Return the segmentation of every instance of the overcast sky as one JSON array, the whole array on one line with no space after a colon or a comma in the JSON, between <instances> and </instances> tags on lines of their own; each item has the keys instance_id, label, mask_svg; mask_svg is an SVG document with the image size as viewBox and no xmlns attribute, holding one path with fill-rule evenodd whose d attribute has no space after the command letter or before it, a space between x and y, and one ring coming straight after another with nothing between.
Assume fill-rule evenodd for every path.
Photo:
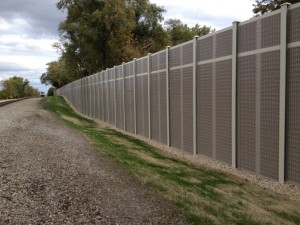
<instances>
[{"instance_id":1,"label":"overcast sky","mask_svg":"<svg viewBox=\"0 0 300 225\"><path fill-rule=\"evenodd\" d=\"M58 24L64 20L65 15L56 9L55 5L58 0L0 0L0 81L15 75L29 79L31 85L42 91L46 91L49 87L40 84L39 76L45 72L47 67L46 63L56 60L58 55L51 45L58 40L58 34L57 30ZM221 0L212 1L208 0L151 0L149 1L163 7L168 11L164 15L165 19L174 18L179 19L191 26L197 23L201 25L207 25L218 30L230 26L233 21L243 21L252 17L252 5L255 0L229 0L225 1Z\"/></svg>"}]
</instances>

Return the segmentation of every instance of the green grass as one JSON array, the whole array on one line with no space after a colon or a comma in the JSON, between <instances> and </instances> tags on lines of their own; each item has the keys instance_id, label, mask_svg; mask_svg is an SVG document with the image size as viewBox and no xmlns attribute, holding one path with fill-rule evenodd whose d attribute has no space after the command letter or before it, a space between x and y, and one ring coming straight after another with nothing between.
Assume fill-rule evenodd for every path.
<instances>
[{"instance_id":1,"label":"green grass","mask_svg":"<svg viewBox=\"0 0 300 225\"><path fill-rule=\"evenodd\" d=\"M292 213L288 212L282 211L271 210L273 213L282 218L289 221L294 223L295 224L300 225L300 215L299 211L297 212Z\"/></svg>"},{"instance_id":2,"label":"green grass","mask_svg":"<svg viewBox=\"0 0 300 225\"><path fill-rule=\"evenodd\" d=\"M199 166L168 156L161 151L146 143L133 137L112 129L102 128L98 127L94 121L83 117L74 112L66 103L63 97L48 97L43 104L50 110L64 119L67 124L83 133L102 151L106 152L113 160L150 187L158 191L166 198L173 202L176 207L183 212L190 224L247 224L251 225L266 224L298 224L300 203L291 203L290 209L295 209L294 213L287 212L285 208L279 213L274 209L284 203L289 205L289 200L261 189L233 176L214 170Z\"/></svg>"}]
</instances>

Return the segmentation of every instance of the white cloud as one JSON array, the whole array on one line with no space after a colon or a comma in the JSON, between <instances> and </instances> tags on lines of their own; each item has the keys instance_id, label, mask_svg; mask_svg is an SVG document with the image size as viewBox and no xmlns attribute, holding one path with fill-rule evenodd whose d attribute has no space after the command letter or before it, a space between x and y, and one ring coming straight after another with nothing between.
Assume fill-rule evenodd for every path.
<instances>
[{"instance_id":1,"label":"white cloud","mask_svg":"<svg viewBox=\"0 0 300 225\"><path fill-rule=\"evenodd\" d=\"M0 38L0 49L2 50L16 52L16 50L22 52L27 51L28 53L32 53L36 52L41 53L39 52L51 53L55 52L51 45L56 41L58 40L56 39L35 39L27 37L27 35L21 34L17 35L11 34L9 35L1 35Z\"/></svg>"},{"instance_id":2,"label":"white cloud","mask_svg":"<svg viewBox=\"0 0 300 225\"><path fill-rule=\"evenodd\" d=\"M46 70L47 66L46 64L57 59L59 55L57 53L51 46L58 39L34 39L29 37L25 34L20 34L18 35L12 34L8 35L0 35L0 80L4 80L9 78L13 76L19 76L29 80L31 85L36 88L42 91L47 91L48 87L40 84L40 77Z\"/></svg>"},{"instance_id":3,"label":"white cloud","mask_svg":"<svg viewBox=\"0 0 300 225\"><path fill-rule=\"evenodd\" d=\"M6 31L10 29L11 27L11 25L5 20L1 18L0 19L0 31Z\"/></svg>"},{"instance_id":4,"label":"white cloud","mask_svg":"<svg viewBox=\"0 0 300 225\"><path fill-rule=\"evenodd\" d=\"M4 18L0 18L0 32L3 34L0 36L7 34L15 34L13 35L22 34L26 34L26 31L30 30L32 27L27 20L26 20L22 18L12 18L8 20L2 19Z\"/></svg>"},{"instance_id":5,"label":"white cloud","mask_svg":"<svg viewBox=\"0 0 300 225\"><path fill-rule=\"evenodd\" d=\"M6 63L14 63L20 65L20 66L32 69L45 69L46 67L46 63L50 62L50 61L54 60L51 56L47 55L43 56L44 55L38 56L31 56L13 55L7 55L1 56L0 54L0 61Z\"/></svg>"},{"instance_id":6,"label":"white cloud","mask_svg":"<svg viewBox=\"0 0 300 225\"><path fill-rule=\"evenodd\" d=\"M221 0L213 1L209 1L181 0L151 0L151 2L164 7L167 11L165 15L165 19L173 18L177 18L188 24L192 26L197 23L201 25L208 25L213 27L219 29L230 26L234 20L243 21L251 18L253 14L252 11L254 0L237 0L219 1Z\"/></svg>"}]
</instances>

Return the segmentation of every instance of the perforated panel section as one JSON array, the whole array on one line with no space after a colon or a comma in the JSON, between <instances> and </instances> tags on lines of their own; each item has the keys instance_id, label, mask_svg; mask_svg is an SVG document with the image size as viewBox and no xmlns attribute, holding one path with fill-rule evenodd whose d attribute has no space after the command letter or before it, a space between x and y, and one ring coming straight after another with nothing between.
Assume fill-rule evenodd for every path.
<instances>
[{"instance_id":1,"label":"perforated panel section","mask_svg":"<svg viewBox=\"0 0 300 225\"><path fill-rule=\"evenodd\" d=\"M108 122L108 97L107 78L106 71L104 74L103 92L103 96L104 112L104 121Z\"/></svg>"},{"instance_id":2,"label":"perforated panel section","mask_svg":"<svg viewBox=\"0 0 300 225\"><path fill-rule=\"evenodd\" d=\"M83 115L85 112L85 106L86 102L85 95L85 82L83 77L82 82L82 111Z\"/></svg>"},{"instance_id":3,"label":"perforated panel section","mask_svg":"<svg viewBox=\"0 0 300 225\"><path fill-rule=\"evenodd\" d=\"M299 27L300 21L300 7L293 9L288 11L288 20L287 33L288 43L299 41L300 41L300 25Z\"/></svg>"},{"instance_id":4,"label":"perforated panel section","mask_svg":"<svg viewBox=\"0 0 300 225\"><path fill-rule=\"evenodd\" d=\"M130 78L126 78L125 81L125 107L126 113L125 111L126 121L126 131L133 133L135 133L134 126L134 78L132 77Z\"/></svg>"},{"instance_id":5,"label":"perforated panel section","mask_svg":"<svg viewBox=\"0 0 300 225\"><path fill-rule=\"evenodd\" d=\"M174 48L169 51L170 63L170 67L172 67L179 66L181 63L181 47L177 47L175 48Z\"/></svg>"},{"instance_id":6,"label":"perforated panel section","mask_svg":"<svg viewBox=\"0 0 300 225\"><path fill-rule=\"evenodd\" d=\"M144 128L143 126L144 131L144 135L145 137L149 137L149 116L148 109L149 111L148 102L148 76L144 76L143 79L143 96L143 111L144 117L143 115L144 122L143 120Z\"/></svg>"},{"instance_id":7,"label":"perforated panel section","mask_svg":"<svg viewBox=\"0 0 300 225\"><path fill-rule=\"evenodd\" d=\"M113 116L112 111L112 96L113 98L112 93L112 82L110 81L107 83L108 87L108 105L109 111L108 109L109 115L108 121L111 125L112 123Z\"/></svg>"},{"instance_id":8,"label":"perforated panel section","mask_svg":"<svg viewBox=\"0 0 300 225\"><path fill-rule=\"evenodd\" d=\"M143 76L138 76L140 77L136 77L136 99L137 121L137 134L142 135L144 135L144 120L143 105L144 107L143 100L144 100L143 95Z\"/></svg>"},{"instance_id":9,"label":"perforated panel section","mask_svg":"<svg viewBox=\"0 0 300 225\"><path fill-rule=\"evenodd\" d=\"M158 61L158 54L154 54L156 55L152 55L150 59L151 63L150 62L151 67L151 71L157 71L159 66Z\"/></svg>"},{"instance_id":10,"label":"perforated panel section","mask_svg":"<svg viewBox=\"0 0 300 225\"><path fill-rule=\"evenodd\" d=\"M150 80L151 84L150 86L151 88L151 136L153 140L159 141L160 131L159 127L160 128L159 124L160 120L159 115L159 106L160 108L159 99L158 80L158 73L154 73L156 74L151 74Z\"/></svg>"},{"instance_id":11,"label":"perforated panel section","mask_svg":"<svg viewBox=\"0 0 300 225\"><path fill-rule=\"evenodd\" d=\"M182 74L183 77L182 82L182 105L183 119L182 123L183 133L183 139L182 148L183 150L188 152L193 153L193 67L191 67L183 69Z\"/></svg>"},{"instance_id":12,"label":"perforated panel section","mask_svg":"<svg viewBox=\"0 0 300 225\"><path fill-rule=\"evenodd\" d=\"M295 182L300 183L300 99L300 47L288 49L288 63L287 84L288 88L287 95L287 109L286 132L287 137L286 144L286 169L287 167L286 176L287 180Z\"/></svg>"},{"instance_id":13,"label":"perforated panel section","mask_svg":"<svg viewBox=\"0 0 300 225\"><path fill-rule=\"evenodd\" d=\"M197 73L197 139L198 145L197 152L212 157L212 113L213 115L212 108L212 64L206 64L198 66Z\"/></svg>"},{"instance_id":14,"label":"perforated panel section","mask_svg":"<svg viewBox=\"0 0 300 225\"><path fill-rule=\"evenodd\" d=\"M129 75L134 75L134 65L133 61L129 63Z\"/></svg>"},{"instance_id":15,"label":"perforated panel section","mask_svg":"<svg viewBox=\"0 0 300 225\"><path fill-rule=\"evenodd\" d=\"M182 52L183 56L182 61L182 65L189 64L193 62L193 43L188 43L190 44L183 45L182 48Z\"/></svg>"},{"instance_id":16,"label":"perforated panel section","mask_svg":"<svg viewBox=\"0 0 300 225\"><path fill-rule=\"evenodd\" d=\"M237 89L237 166L250 171L255 172L255 161L256 135L256 86L256 55L243 57L238 59Z\"/></svg>"},{"instance_id":17,"label":"perforated panel section","mask_svg":"<svg viewBox=\"0 0 300 225\"><path fill-rule=\"evenodd\" d=\"M94 80L94 75L92 75L91 78L91 117L94 118L95 104L95 95Z\"/></svg>"},{"instance_id":18,"label":"perforated panel section","mask_svg":"<svg viewBox=\"0 0 300 225\"><path fill-rule=\"evenodd\" d=\"M100 91L100 86L99 82L100 78L99 73L97 73L96 80L95 88L96 90L96 115L95 115L97 119L100 119L100 94L99 95Z\"/></svg>"},{"instance_id":19,"label":"perforated panel section","mask_svg":"<svg viewBox=\"0 0 300 225\"><path fill-rule=\"evenodd\" d=\"M118 66L116 67L117 75L116 73L116 78L122 78L123 77L122 72L122 66Z\"/></svg>"},{"instance_id":20,"label":"perforated panel section","mask_svg":"<svg viewBox=\"0 0 300 225\"><path fill-rule=\"evenodd\" d=\"M124 120L123 97L123 80L121 79L116 81L116 95L117 103L116 105L117 119L116 123L118 128L123 129L124 129Z\"/></svg>"},{"instance_id":21,"label":"perforated panel section","mask_svg":"<svg viewBox=\"0 0 300 225\"><path fill-rule=\"evenodd\" d=\"M137 75L144 74L148 72L148 58L144 58L146 57L142 58L136 61L136 69L137 67L136 73Z\"/></svg>"},{"instance_id":22,"label":"perforated panel section","mask_svg":"<svg viewBox=\"0 0 300 225\"><path fill-rule=\"evenodd\" d=\"M231 164L232 160L231 137L232 139L231 132L231 112L232 88L231 90L232 84L232 60L225 60L227 61L217 62L216 65L216 159L220 160L229 164Z\"/></svg>"},{"instance_id":23,"label":"perforated panel section","mask_svg":"<svg viewBox=\"0 0 300 225\"><path fill-rule=\"evenodd\" d=\"M109 90L109 112L110 114L109 119L109 123L111 124L115 124L115 111L114 94L114 81L110 81L108 84Z\"/></svg>"},{"instance_id":24,"label":"perforated panel section","mask_svg":"<svg viewBox=\"0 0 300 225\"><path fill-rule=\"evenodd\" d=\"M166 51L162 51L164 52L159 53L159 69L161 70L166 68Z\"/></svg>"},{"instance_id":25,"label":"perforated panel section","mask_svg":"<svg viewBox=\"0 0 300 225\"><path fill-rule=\"evenodd\" d=\"M90 79L91 78L87 77L87 113L86 113L89 117L90 113L91 104L90 93Z\"/></svg>"},{"instance_id":26,"label":"perforated panel section","mask_svg":"<svg viewBox=\"0 0 300 225\"><path fill-rule=\"evenodd\" d=\"M213 37L207 37L209 38L202 39L197 41L197 59L200 61L208 60L213 58Z\"/></svg>"},{"instance_id":27,"label":"perforated panel section","mask_svg":"<svg viewBox=\"0 0 300 225\"><path fill-rule=\"evenodd\" d=\"M87 114L88 110L87 108L88 106L88 102L87 87L87 80L88 79L84 78L84 111L83 109L84 114Z\"/></svg>"},{"instance_id":28,"label":"perforated panel section","mask_svg":"<svg viewBox=\"0 0 300 225\"><path fill-rule=\"evenodd\" d=\"M105 81L103 85L103 96L104 112L104 121L108 122L108 109L109 111L108 106L108 90L107 81Z\"/></svg>"},{"instance_id":29,"label":"perforated panel section","mask_svg":"<svg viewBox=\"0 0 300 225\"><path fill-rule=\"evenodd\" d=\"M109 113L110 115L109 106L110 106L109 101L110 96L109 89L108 74L106 70L105 74L106 72L106 76L105 89L106 97L105 101L106 105L105 104L106 110L106 122L110 123L109 122Z\"/></svg>"},{"instance_id":30,"label":"perforated panel section","mask_svg":"<svg viewBox=\"0 0 300 225\"><path fill-rule=\"evenodd\" d=\"M159 111L160 127L160 142L166 144L167 144L167 113L166 94L166 74L165 72L161 72L160 74L159 72L159 104L160 104L159 108L160 112Z\"/></svg>"},{"instance_id":31,"label":"perforated panel section","mask_svg":"<svg viewBox=\"0 0 300 225\"><path fill-rule=\"evenodd\" d=\"M88 107L87 100L87 82L85 77L83 80L83 114L87 114L87 105Z\"/></svg>"},{"instance_id":32,"label":"perforated panel section","mask_svg":"<svg viewBox=\"0 0 300 225\"><path fill-rule=\"evenodd\" d=\"M142 73L146 73L148 70L148 59L146 58L145 57L142 61Z\"/></svg>"},{"instance_id":33,"label":"perforated panel section","mask_svg":"<svg viewBox=\"0 0 300 225\"><path fill-rule=\"evenodd\" d=\"M87 77L87 113L88 117L90 114L91 108L91 104L90 91L91 93L90 88L90 77Z\"/></svg>"},{"instance_id":34,"label":"perforated panel section","mask_svg":"<svg viewBox=\"0 0 300 225\"><path fill-rule=\"evenodd\" d=\"M94 94L93 81L93 75L89 77L90 81L90 87L89 85L90 93L90 117L94 118L93 117L94 101L94 97L93 92Z\"/></svg>"},{"instance_id":35,"label":"perforated panel section","mask_svg":"<svg viewBox=\"0 0 300 225\"><path fill-rule=\"evenodd\" d=\"M81 90L80 88L81 92L81 100L80 98L81 102L80 100L81 106L81 111L79 112L84 113L84 101L85 103L84 94L84 82L82 78L81 80Z\"/></svg>"},{"instance_id":36,"label":"perforated panel section","mask_svg":"<svg viewBox=\"0 0 300 225\"><path fill-rule=\"evenodd\" d=\"M216 57L221 57L229 55L233 54L232 53L232 30L228 30L228 31L223 32L216 35Z\"/></svg>"},{"instance_id":37,"label":"perforated panel section","mask_svg":"<svg viewBox=\"0 0 300 225\"><path fill-rule=\"evenodd\" d=\"M104 116L105 112L104 107L105 107L104 102L104 86L103 77L103 73L101 76L101 80L102 80L100 84L100 119L104 121L105 115Z\"/></svg>"},{"instance_id":38,"label":"perforated panel section","mask_svg":"<svg viewBox=\"0 0 300 225\"><path fill-rule=\"evenodd\" d=\"M142 59L141 61L140 59L136 61L136 72L137 74L141 74L142 72L142 65L143 67L142 63Z\"/></svg>"},{"instance_id":39,"label":"perforated panel section","mask_svg":"<svg viewBox=\"0 0 300 225\"><path fill-rule=\"evenodd\" d=\"M275 46L280 44L280 14L278 14L262 19L262 46L263 48L268 47Z\"/></svg>"},{"instance_id":40,"label":"perforated panel section","mask_svg":"<svg viewBox=\"0 0 300 225\"><path fill-rule=\"evenodd\" d=\"M278 179L278 165L279 151L278 153L279 145L279 113L280 73L280 52L276 51L262 54L261 73L261 174L267 177L274 179Z\"/></svg>"},{"instance_id":41,"label":"perforated panel section","mask_svg":"<svg viewBox=\"0 0 300 225\"><path fill-rule=\"evenodd\" d=\"M84 90L85 98L84 96L85 100L84 98L85 102L84 100L85 105L83 106L85 106L84 109L84 114L86 114L87 116L88 112L88 106L89 108L88 99L89 101L88 96L88 81L86 77L85 79L85 85L84 89L86 90Z\"/></svg>"},{"instance_id":42,"label":"perforated panel section","mask_svg":"<svg viewBox=\"0 0 300 225\"><path fill-rule=\"evenodd\" d=\"M244 25L238 26L238 51L239 53L254 50L256 49L257 43L256 39L257 39L256 25L256 21L249 23Z\"/></svg>"},{"instance_id":43,"label":"perforated panel section","mask_svg":"<svg viewBox=\"0 0 300 225\"><path fill-rule=\"evenodd\" d=\"M130 67L129 63L128 63L124 65L124 71L125 77L131 76L130 75Z\"/></svg>"},{"instance_id":44,"label":"perforated panel section","mask_svg":"<svg viewBox=\"0 0 300 225\"><path fill-rule=\"evenodd\" d=\"M169 79L170 85L170 144L171 146L176 148L181 149L181 136L182 138L181 131L181 87L180 70L171 70Z\"/></svg>"}]
</instances>

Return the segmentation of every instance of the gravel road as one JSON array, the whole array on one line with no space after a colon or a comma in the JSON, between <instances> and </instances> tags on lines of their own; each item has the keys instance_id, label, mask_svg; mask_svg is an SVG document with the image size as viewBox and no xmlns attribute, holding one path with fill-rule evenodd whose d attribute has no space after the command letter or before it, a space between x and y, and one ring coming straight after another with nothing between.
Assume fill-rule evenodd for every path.
<instances>
[{"instance_id":1,"label":"gravel road","mask_svg":"<svg viewBox=\"0 0 300 225\"><path fill-rule=\"evenodd\" d=\"M178 214L170 203L153 190L146 187L115 163L106 155L93 147L84 136L66 126L57 118L41 107L38 99L30 99L15 103L0 108L0 224L28 225L32 224L64 224L68 225L75 224L186 224L185 220Z\"/></svg>"}]
</instances>

